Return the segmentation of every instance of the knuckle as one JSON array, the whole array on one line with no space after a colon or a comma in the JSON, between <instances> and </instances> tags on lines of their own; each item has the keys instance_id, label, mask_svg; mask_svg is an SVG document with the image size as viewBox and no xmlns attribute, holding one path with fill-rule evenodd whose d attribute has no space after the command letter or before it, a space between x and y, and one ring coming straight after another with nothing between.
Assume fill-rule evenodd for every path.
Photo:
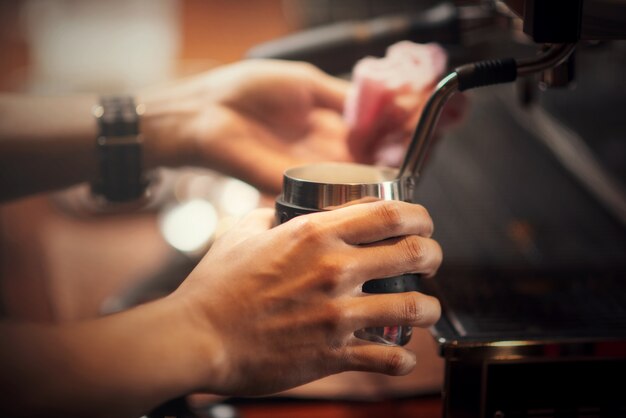
<instances>
[{"instance_id":1,"label":"knuckle","mask_svg":"<svg viewBox=\"0 0 626 418\"><path fill-rule=\"evenodd\" d=\"M431 217L429 212L424 206L417 204L416 205L417 209L420 213L420 217L424 220L424 232L425 236L430 237L434 232L434 224Z\"/></svg>"},{"instance_id":2,"label":"knuckle","mask_svg":"<svg viewBox=\"0 0 626 418\"><path fill-rule=\"evenodd\" d=\"M434 276L441 265L443 261L443 252L441 247L439 243L435 241L433 241L434 246L435 250L433 252L433 260L432 265L429 272L428 271L429 276Z\"/></svg>"},{"instance_id":3,"label":"knuckle","mask_svg":"<svg viewBox=\"0 0 626 418\"><path fill-rule=\"evenodd\" d=\"M433 240L434 245L436 250L435 249L436 259L436 265L437 269L442 263L443 259L443 251L441 246L437 241Z\"/></svg>"},{"instance_id":4,"label":"knuckle","mask_svg":"<svg viewBox=\"0 0 626 418\"><path fill-rule=\"evenodd\" d=\"M340 343L342 344L337 344L330 349L336 354L335 357L336 357L337 369L343 372L346 371L353 371L359 369L358 364L359 366L360 355L352 349L344 343Z\"/></svg>"},{"instance_id":5,"label":"knuckle","mask_svg":"<svg viewBox=\"0 0 626 418\"><path fill-rule=\"evenodd\" d=\"M432 312L433 310L432 318L429 323L429 325L431 325L437 322L441 316L441 306L440 302L437 298L431 297L432 301Z\"/></svg>"},{"instance_id":6,"label":"knuckle","mask_svg":"<svg viewBox=\"0 0 626 418\"><path fill-rule=\"evenodd\" d=\"M397 375L402 373L406 367L406 362L402 352L395 350L390 350L386 356L384 360L384 366L385 372L391 375Z\"/></svg>"},{"instance_id":7,"label":"knuckle","mask_svg":"<svg viewBox=\"0 0 626 418\"><path fill-rule=\"evenodd\" d=\"M424 318L424 306L419 300L416 293L408 293L405 299L404 308L404 314L407 319L413 323L420 323Z\"/></svg>"},{"instance_id":8,"label":"knuckle","mask_svg":"<svg viewBox=\"0 0 626 418\"><path fill-rule=\"evenodd\" d=\"M440 303L438 299L434 297L414 292L416 300L419 305L420 313L420 317L414 322L414 326L425 327L435 324L439 319L441 315L441 308Z\"/></svg>"},{"instance_id":9,"label":"knuckle","mask_svg":"<svg viewBox=\"0 0 626 418\"><path fill-rule=\"evenodd\" d=\"M401 241L404 247L404 253L407 261L412 265L418 265L422 263L426 257L426 250L422 242L418 237L410 236L405 238Z\"/></svg>"},{"instance_id":10,"label":"knuckle","mask_svg":"<svg viewBox=\"0 0 626 418\"><path fill-rule=\"evenodd\" d=\"M297 218L295 223L297 231L297 236L301 240L307 243L312 244L318 244L322 242L325 236L323 226L320 222L316 220L314 216L308 216L304 215Z\"/></svg>"},{"instance_id":11,"label":"knuckle","mask_svg":"<svg viewBox=\"0 0 626 418\"><path fill-rule=\"evenodd\" d=\"M322 327L328 334L333 335L340 329L343 322L343 317L344 317L342 309L334 304L330 303L325 306L322 316Z\"/></svg>"},{"instance_id":12,"label":"knuckle","mask_svg":"<svg viewBox=\"0 0 626 418\"><path fill-rule=\"evenodd\" d=\"M421 213L421 216L425 218L429 218L430 220L430 215L427 209L423 205L419 204L415 204L415 205Z\"/></svg>"},{"instance_id":13,"label":"knuckle","mask_svg":"<svg viewBox=\"0 0 626 418\"><path fill-rule=\"evenodd\" d=\"M320 283L324 290L331 292L338 288L341 285L345 278L347 269L344 264L332 258L327 257L321 260L316 268L320 277Z\"/></svg>"},{"instance_id":14,"label":"knuckle","mask_svg":"<svg viewBox=\"0 0 626 418\"><path fill-rule=\"evenodd\" d=\"M343 303L341 307L341 320L343 324L347 326L354 323L360 317L358 309L350 304Z\"/></svg>"},{"instance_id":15,"label":"knuckle","mask_svg":"<svg viewBox=\"0 0 626 418\"><path fill-rule=\"evenodd\" d=\"M403 220L400 202L396 201L387 201L375 206L375 216L382 220L383 224L388 228L394 231L398 230L403 224Z\"/></svg>"}]
</instances>

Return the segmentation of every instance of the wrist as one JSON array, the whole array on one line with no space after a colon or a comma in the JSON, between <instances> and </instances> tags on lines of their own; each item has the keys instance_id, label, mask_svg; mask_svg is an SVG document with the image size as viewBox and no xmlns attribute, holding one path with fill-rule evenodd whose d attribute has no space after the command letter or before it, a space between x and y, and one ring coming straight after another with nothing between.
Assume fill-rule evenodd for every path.
<instances>
[{"instance_id":1,"label":"wrist","mask_svg":"<svg viewBox=\"0 0 626 418\"><path fill-rule=\"evenodd\" d=\"M97 103L97 96L89 95L58 97L42 97L6 94L0 94L0 200L15 198L35 193L56 190L92 179L97 172L94 150L94 142L98 132L97 123L91 112L93 105Z\"/></svg>"},{"instance_id":2,"label":"wrist","mask_svg":"<svg viewBox=\"0 0 626 418\"><path fill-rule=\"evenodd\" d=\"M189 360L189 386L191 391L198 392L212 393L216 394L220 392L219 382L223 380L223 372L226 361L226 354L218 330L213 325L200 301L185 294L181 295L176 292L163 300L173 305L180 317L182 340L188 349Z\"/></svg>"},{"instance_id":3,"label":"wrist","mask_svg":"<svg viewBox=\"0 0 626 418\"><path fill-rule=\"evenodd\" d=\"M144 162L147 169L152 169L160 167L178 167L192 165L198 165L200 162L196 139L194 135L193 116L206 107L204 103L191 103L187 100L179 97L174 91L166 91L154 90L140 93L136 96L137 102L143 105L144 112L141 119L139 129L144 139Z\"/></svg>"},{"instance_id":4,"label":"wrist","mask_svg":"<svg viewBox=\"0 0 626 418\"><path fill-rule=\"evenodd\" d=\"M160 167L176 167L184 165L185 155L181 146L176 144L174 132L176 128L171 117L165 110L161 109L154 103L139 97L136 99L144 105L144 113L141 119L139 129L144 139L144 163L147 169L154 169Z\"/></svg>"},{"instance_id":5,"label":"wrist","mask_svg":"<svg viewBox=\"0 0 626 418\"><path fill-rule=\"evenodd\" d=\"M107 201L116 203L144 201L147 196L150 177L144 166L144 146L142 136L139 131L139 123L143 110L143 105L136 103L133 97L122 95L100 97L99 103L93 107L93 115L97 118L99 130L96 140L97 174L92 181L92 192L97 196Z\"/></svg>"}]
</instances>

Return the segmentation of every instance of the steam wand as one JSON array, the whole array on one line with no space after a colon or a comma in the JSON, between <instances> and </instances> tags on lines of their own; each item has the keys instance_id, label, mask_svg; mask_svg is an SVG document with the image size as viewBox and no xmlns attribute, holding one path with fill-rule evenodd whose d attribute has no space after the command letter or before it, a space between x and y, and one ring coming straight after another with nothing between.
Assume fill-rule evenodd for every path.
<instances>
[{"instance_id":1,"label":"steam wand","mask_svg":"<svg viewBox=\"0 0 626 418\"><path fill-rule=\"evenodd\" d=\"M409 196L411 196L422 168L433 137L433 132L445 104L455 93L478 87L515 81L517 77L537 73L556 66L565 61L575 48L575 44L554 44L542 54L536 57L523 59L517 59L510 58L481 61L460 66L440 81L435 90L427 102L418 123L397 178L402 178Z\"/></svg>"}]
</instances>

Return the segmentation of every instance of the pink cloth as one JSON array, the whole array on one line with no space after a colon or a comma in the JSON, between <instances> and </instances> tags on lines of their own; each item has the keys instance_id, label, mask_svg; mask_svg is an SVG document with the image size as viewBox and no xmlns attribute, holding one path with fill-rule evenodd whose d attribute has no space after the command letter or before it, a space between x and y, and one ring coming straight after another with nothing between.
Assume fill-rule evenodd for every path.
<instances>
[{"instance_id":1,"label":"pink cloth","mask_svg":"<svg viewBox=\"0 0 626 418\"><path fill-rule=\"evenodd\" d=\"M411 134L423 106L437 83L442 77L447 65L447 57L444 49L437 44L419 44L408 41L402 41L389 47L384 58L366 57L356 63L353 72L353 85L347 97L344 112L344 118L350 130L349 146L354 155L361 161L391 165L397 165L403 160L407 138Z\"/></svg>"}]
</instances>

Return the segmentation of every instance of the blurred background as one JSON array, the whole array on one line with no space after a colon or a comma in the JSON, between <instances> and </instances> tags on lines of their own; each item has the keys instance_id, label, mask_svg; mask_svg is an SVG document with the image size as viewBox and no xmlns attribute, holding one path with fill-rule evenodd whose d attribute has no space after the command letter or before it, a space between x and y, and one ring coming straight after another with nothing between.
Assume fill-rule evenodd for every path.
<instances>
[{"instance_id":1,"label":"blurred background","mask_svg":"<svg viewBox=\"0 0 626 418\"><path fill-rule=\"evenodd\" d=\"M556 73L541 81L522 79L517 84L499 86L469 93L470 111L464 123L438 143L419 188L419 198L433 216L446 259L439 279L454 286L454 271L474 271L477 285L483 280L482 272L515 270L541 279L539 272L607 272L615 278L626 271L626 117L625 41L582 41L569 69L576 68L575 77ZM120 93L190 75L250 56L309 57L328 72L347 75L356 60L367 54L381 54L389 43L411 35L421 42L439 41L449 53L451 65L479 59L508 56L534 56L540 48L519 31L519 21L493 12L493 1L375 0L21 0L0 2L0 90L41 94L68 94L80 92ZM189 168L163 172L152 204L138 212L118 213L92 207L82 188L31 197L0 206L0 310L4 316L47 322L74 321L120 310L164 294L176 287L211 243L239 217L259 205L272 205L274 196L263 196L251 186L203 168ZM345 29L340 24L351 21L368 21L370 31L388 31L391 35L365 45L352 43L301 50ZM433 368L420 388L437 393L442 380L442 364L430 339L423 354ZM384 389L401 395L406 388L389 385ZM317 27L304 38L285 38ZM337 387L326 386L326 393L341 393ZM621 1L601 0L595 2L617 5ZM405 32L406 18L414 25ZM551 84L560 85L560 89L545 89Z\"/></svg>"},{"instance_id":2,"label":"blurred background","mask_svg":"<svg viewBox=\"0 0 626 418\"><path fill-rule=\"evenodd\" d=\"M111 1L55 0L0 1L0 90L40 94L67 94L83 92L110 93L131 92L141 87L167 81L240 59L255 44L289 33L297 25L287 15L285 6L281 0L240 1L168 0L115 0ZM162 199L151 208L130 214L98 214L91 210L82 191L37 196L1 206L2 283L2 311L12 317L49 321L75 320L100 314L107 299L139 284L163 268L162 260L176 254L162 236L173 227L161 228L159 211L166 210L163 205L176 193L184 200L197 195L206 203L205 188L208 184L217 203L215 207L199 204L188 206L187 211L203 211L202 219L209 218L203 231L207 236L189 238L192 243L180 243L184 251L207 244L217 226L212 217L238 216L258 204L258 193L237 181L231 183L211 172L196 169L197 172L164 174L159 192ZM219 205L220 188L232 191L238 188L245 198L234 207L227 202ZM202 178L194 183L195 173ZM19 281L5 279L19 276ZM182 238L173 237L175 244Z\"/></svg>"},{"instance_id":3,"label":"blurred background","mask_svg":"<svg viewBox=\"0 0 626 418\"><path fill-rule=\"evenodd\" d=\"M0 90L5 91L48 95L93 92L102 94L132 92L139 88L190 75L245 58L256 46L308 28L354 20L417 12L431 7L437 1L384 1L355 0L333 1L281 0L137 0L21 0L0 2ZM161 181L151 206L142 211L129 214L111 214L91 206L84 187L42 196L36 196L1 206L2 277L0 306L6 316L51 321L67 321L90 317L154 297L176 285L219 231L226 229L238 217L260 204L272 204L273 197L264 197L247 185L202 168L160 172ZM341 63L334 73L349 72L357 56L351 60L325 60L326 64ZM202 229L194 222L183 225L194 212L204 223ZM120 294L128 295L125 300L117 300ZM376 50L384 52L384 44Z\"/></svg>"},{"instance_id":4,"label":"blurred background","mask_svg":"<svg viewBox=\"0 0 626 418\"><path fill-rule=\"evenodd\" d=\"M494 1L386 0L254 0L22 0L0 2L0 90L35 94L122 93L196 73L251 56L309 60L335 75L348 75L355 62L366 55L382 55L389 44L407 38L421 42L437 41L447 49L451 66L473 60L503 56L534 56L539 47L520 31L520 21ZM606 266L623 264L625 205L624 96L625 42L582 42L567 69L544 80L524 79L515 84L470 92L472 107L463 125L438 146L421 187L420 200L437 211L438 238L445 247L447 266L560 266L583 263ZM262 196L245 184L204 169L192 168L163 173L151 207L129 214L112 214L92 207L82 188L27 199L2 206L1 243L3 250L0 308L8 315L41 320L76 320L121 307L175 286L219 232L225 230L238 217L259 205L272 205L273 196ZM593 3L605 14L624 3L611 0L597 0ZM202 228L181 224L194 212L204 221ZM592 223L575 235L580 216ZM482 236L478 244L468 245L463 236ZM559 202L553 200L554 190L560 190ZM117 299L119 294L130 294L125 302ZM560 87L546 90L551 83Z\"/></svg>"},{"instance_id":5,"label":"blurred background","mask_svg":"<svg viewBox=\"0 0 626 418\"><path fill-rule=\"evenodd\" d=\"M207 169L190 167L177 170L161 170L151 203L140 210L122 212L94 206L85 184L61 191L30 197L0 205L0 316L55 324L76 321L114 312L163 296L177 287L216 238L242 216L257 206L272 206L275 196L263 196L251 186ZM0 91L61 96L83 92L122 93L194 74L247 57L256 46L311 28L350 20L418 12L437 2L402 1L212 0L21 0L0 2ZM421 361L420 375L403 380L360 374L327 381L295 396L376 398L416 393L437 393L441 385L443 361L437 357L435 344L426 330L416 330L414 338ZM323 62L338 66L333 73L348 73L357 58L331 59ZM439 401L426 406L437 414ZM371 52L384 52L385 44Z\"/></svg>"}]
</instances>

